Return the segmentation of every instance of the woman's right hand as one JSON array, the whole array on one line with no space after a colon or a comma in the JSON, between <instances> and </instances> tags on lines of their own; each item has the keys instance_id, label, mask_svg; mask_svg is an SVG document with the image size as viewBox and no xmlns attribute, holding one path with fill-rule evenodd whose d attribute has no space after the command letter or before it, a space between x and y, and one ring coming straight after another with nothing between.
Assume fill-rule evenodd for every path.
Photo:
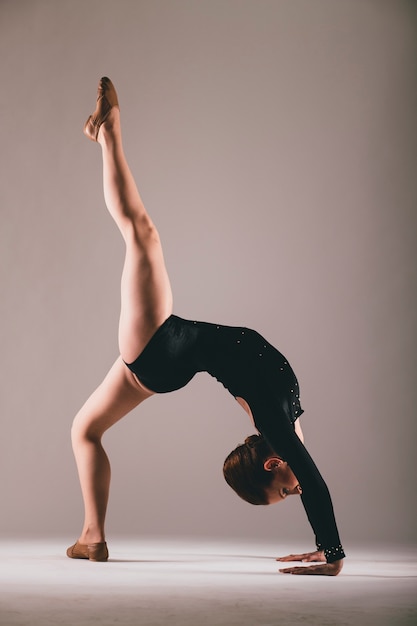
<instances>
[{"instance_id":1,"label":"woman's right hand","mask_svg":"<svg viewBox=\"0 0 417 626\"><path fill-rule=\"evenodd\" d=\"M316 552L311 552L299 554L292 554L285 556L276 558L276 561L285 562L292 562L296 561L305 562L327 562L324 555L324 551L314 551Z\"/></svg>"}]
</instances>

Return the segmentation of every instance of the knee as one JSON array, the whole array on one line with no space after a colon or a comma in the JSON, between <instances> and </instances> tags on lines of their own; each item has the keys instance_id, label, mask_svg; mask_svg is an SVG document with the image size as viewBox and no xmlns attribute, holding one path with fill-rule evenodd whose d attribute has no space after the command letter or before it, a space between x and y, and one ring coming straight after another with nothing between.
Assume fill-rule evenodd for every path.
<instances>
[{"instance_id":1,"label":"knee","mask_svg":"<svg viewBox=\"0 0 417 626\"><path fill-rule=\"evenodd\" d=\"M125 236L133 245L137 246L143 250L156 245L160 246L160 238L158 230L148 215L144 215L136 216L126 224Z\"/></svg>"},{"instance_id":2,"label":"knee","mask_svg":"<svg viewBox=\"0 0 417 626\"><path fill-rule=\"evenodd\" d=\"M93 420L89 419L81 412L76 415L73 421L71 428L71 439L73 446L84 443L100 443L103 434L94 422Z\"/></svg>"}]
</instances>

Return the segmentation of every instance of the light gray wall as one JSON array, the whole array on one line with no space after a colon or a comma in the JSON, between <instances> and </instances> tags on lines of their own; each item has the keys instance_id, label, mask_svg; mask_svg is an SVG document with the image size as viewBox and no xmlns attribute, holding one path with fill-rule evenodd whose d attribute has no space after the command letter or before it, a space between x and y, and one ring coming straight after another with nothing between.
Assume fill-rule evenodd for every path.
<instances>
[{"instance_id":1,"label":"light gray wall","mask_svg":"<svg viewBox=\"0 0 417 626\"><path fill-rule=\"evenodd\" d=\"M81 528L82 506L68 434L73 416L117 356L117 324L123 247L118 231L105 210L101 188L100 150L82 136L81 128L94 103L98 77L109 74L119 90L126 150L147 206L161 232L175 296L175 312L186 317L255 327L290 358L301 384L306 443L330 486L343 542L415 540L416 343L415 320L416 286L416 152L415 13L410 2L375 0L2 0L0 5L1 105L1 455L1 529L3 534L62 534L73 540ZM149 400L105 436L114 469L108 524L109 534L156 534L267 537L294 540L294 548L312 546L310 529L297 498L278 507L254 508L240 501L222 480L223 457L252 430L248 418L222 387L206 375L199 375L185 390Z\"/></svg>"}]
</instances>

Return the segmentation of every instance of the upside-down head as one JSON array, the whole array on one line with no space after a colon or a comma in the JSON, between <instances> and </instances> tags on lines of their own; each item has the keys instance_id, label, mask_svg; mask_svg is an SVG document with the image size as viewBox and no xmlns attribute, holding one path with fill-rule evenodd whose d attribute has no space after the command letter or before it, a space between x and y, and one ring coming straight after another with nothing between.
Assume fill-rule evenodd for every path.
<instances>
[{"instance_id":1,"label":"upside-down head","mask_svg":"<svg viewBox=\"0 0 417 626\"><path fill-rule=\"evenodd\" d=\"M229 454L224 463L223 472L226 481L233 490L244 500L255 505L266 505L281 502L289 495L300 495L302 491L297 479L287 463L275 453L262 435L252 435L247 437L244 444L238 446Z\"/></svg>"}]
</instances>

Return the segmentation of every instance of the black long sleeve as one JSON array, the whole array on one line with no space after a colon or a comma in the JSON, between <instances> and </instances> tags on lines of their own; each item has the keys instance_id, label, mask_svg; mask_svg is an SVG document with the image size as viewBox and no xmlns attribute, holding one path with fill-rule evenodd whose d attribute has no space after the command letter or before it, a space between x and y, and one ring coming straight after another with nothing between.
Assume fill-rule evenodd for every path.
<instances>
[{"instance_id":1,"label":"black long sleeve","mask_svg":"<svg viewBox=\"0 0 417 626\"><path fill-rule=\"evenodd\" d=\"M332 502L328 488L312 458L294 430L292 425L283 409L277 414L278 406L269 407L265 401L252 407L256 427L262 434L276 453L286 460L297 478L302 489L302 501L309 521L315 534L317 546L324 550L327 562L331 563L345 557L341 543L335 519Z\"/></svg>"}]
</instances>

